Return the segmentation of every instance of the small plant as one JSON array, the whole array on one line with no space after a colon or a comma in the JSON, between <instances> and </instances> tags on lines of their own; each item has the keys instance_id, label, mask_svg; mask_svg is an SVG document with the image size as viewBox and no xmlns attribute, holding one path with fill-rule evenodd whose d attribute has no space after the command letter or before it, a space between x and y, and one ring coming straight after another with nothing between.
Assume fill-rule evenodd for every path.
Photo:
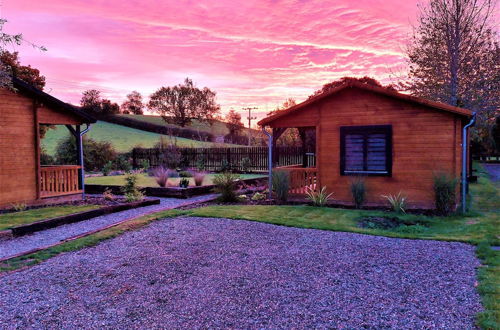
<instances>
[{"instance_id":1,"label":"small plant","mask_svg":"<svg viewBox=\"0 0 500 330\"><path fill-rule=\"evenodd\" d=\"M272 188L277 200L280 202L285 203L288 199L289 188L290 182L289 173L285 171L281 171L277 170L279 171L274 171L272 175Z\"/></svg>"},{"instance_id":2,"label":"small plant","mask_svg":"<svg viewBox=\"0 0 500 330\"><path fill-rule=\"evenodd\" d=\"M231 171L231 166L229 162L225 159L223 160L222 161L222 162L220 170L222 172L227 172Z\"/></svg>"},{"instance_id":3,"label":"small plant","mask_svg":"<svg viewBox=\"0 0 500 330\"><path fill-rule=\"evenodd\" d=\"M251 200L254 201L258 201L266 199L266 196L262 193L257 192L252 196Z\"/></svg>"},{"instance_id":4,"label":"small plant","mask_svg":"<svg viewBox=\"0 0 500 330\"><path fill-rule=\"evenodd\" d=\"M249 172L252 165L250 158L246 157L245 157L241 160L240 164L240 168L241 166L243 172Z\"/></svg>"},{"instance_id":5,"label":"small plant","mask_svg":"<svg viewBox=\"0 0 500 330\"><path fill-rule=\"evenodd\" d=\"M306 190L306 196L315 206L319 206L321 207L326 205L333 193L327 193L326 186L323 186L319 192L317 192L313 189L308 187Z\"/></svg>"},{"instance_id":6,"label":"small plant","mask_svg":"<svg viewBox=\"0 0 500 330\"><path fill-rule=\"evenodd\" d=\"M191 171L187 170L183 171L180 171L179 173L179 177L184 178L188 178L193 177L193 173Z\"/></svg>"},{"instance_id":7,"label":"small plant","mask_svg":"<svg viewBox=\"0 0 500 330\"><path fill-rule=\"evenodd\" d=\"M194 181L196 186L202 186L204 179L206 174L203 172L197 172L193 174Z\"/></svg>"},{"instance_id":8,"label":"small plant","mask_svg":"<svg viewBox=\"0 0 500 330\"><path fill-rule=\"evenodd\" d=\"M129 202L142 200L144 198L144 194L138 189L137 184L137 175L135 174L128 174L125 178L125 184L121 189L125 196L125 199Z\"/></svg>"},{"instance_id":9,"label":"small plant","mask_svg":"<svg viewBox=\"0 0 500 330\"><path fill-rule=\"evenodd\" d=\"M12 209L17 212L24 211L27 209L27 204L23 202L18 202L20 203L15 203L11 204Z\"/></svg>"},{"instance_id":10,"label":"small plant","mask_svg":"<svg viewBox=\"0 0 500 330\"><path fill-rule=\"evenodd\" d=\"M236 183L240 178L240 176L236 174L228 172L225 172L220 174L216 174L213 181L215 185L215 191L222 195L218 199L223 202L233 202L237 201L236 188Z\"/></svg>"},{"instance_id":11,"label":"small plant","mask_svg":"<svg viewBox=\"0 0 500 330\"><path fill-rule=\"evenodd\" d=\"M441 173L434 176L434 183L433 185L434 191L436 212L440 215L447 216L451 214L454 210L456 202L456 195L457 179L451 176L444 173Z\"/></svg>"},{"instance_id":12,"label":"small plant","mask_svg":"<svg viewBox=\"0 0 500 330\"><path fill-rule=\"evenodd\" d=\"M103 176L108 176L112 170L113 168L113 162L109 161L103 166L102 171Z\"/></svg>"},{"instance_id":13,"label":"small plant","mask_svg":"<svg viewBox=\"0 0 500 330\"><path fill-rule=\"evenodd\" d=\"M148 171L150 167L150 163L148 159L145 159L141 160L141 162L140 166L143 170L144 172L148 172Z\"/></svg>"},{"instance_id":14,"label":"small plant","mask_svg":"<svg viewBox=\"0 0 500 330\"><path fill-rule=\"evenodd\" d=\"M366 195L366 187L364 179L362 177L358 177L351 181L350 187L351 193L353 198L354 204L357 209L361 208L365 201Z\"/></svg>"},{"instance_id":15,"label":"small plant","mask_svg":"<svg viewBox=\"0 0 500 330\"><path fill-rule=\"evenodd\" d=\"M179 183L179 187L183 188L187 188L189 185L189 179L185 178L182 178Z\"/></svg>"},{"instance_id":16,"label":"small plant","mask_svg":"<svg viewBox=\"0 0 500 330\"><path fill-rule=\"evenodd\" d=\"M106 188L102 195L105 200L107 201L111 201L115 200L115 197L110 188Z\"/></svg>"},{"instance_id":17,"label":"small plant","mask_svg":"<svg viewBox=\"0 0 500 330\"><path fill-rule=\"evenodd\" d=\"M124 172L129 173L132 169L132 167L129 160L126 156L122 155L121 155L117 157L115 161L115 167L116 169L126 171Z\"/></svg>"},{"instance_id":18,"label":"small plant","mask_svg":"<svg viewBox=\"0 0 500 330\"><path fill-rule=\"evenodd\" d=\"M244 194L237 196L238 201L243 202L247 200L248 200L248 196Z\"/></svg>"},{"instance_id":19,"label":"small plant","mask_svg":"<svg viewBox=\"0 0 500 330\"><path fill-rule=\"evenodd\" d=\"M406 213L407 199L407 197L401 193L401 191L396 195L382 195L390 204L394 212L399 213Z\"/></svg>"},{"instance_id":20,"label":"small plant","mask_svg":"<svg viewBox=\"0 0 500 330\"><path fill-rule=\"evenodd\" d=\"M171 172L174 172L171 170L166 168L159 166L161 167L154 168L152 172L155 179L155 180L160 187L166 187L168 182L168 180L171 176Z\"/></svg>"},{"instance_id":21,"label":"small plant","mask_svg":"<svg viewBox=\"0 0 500 330\"><path fill-rule=\"evenodd\" d=\"M204 171L206 166L205 164L205 162L206 164L204 155L202 155L197 159L196 163L196 167L199 172Z\"/></svg>"}]
</instances>

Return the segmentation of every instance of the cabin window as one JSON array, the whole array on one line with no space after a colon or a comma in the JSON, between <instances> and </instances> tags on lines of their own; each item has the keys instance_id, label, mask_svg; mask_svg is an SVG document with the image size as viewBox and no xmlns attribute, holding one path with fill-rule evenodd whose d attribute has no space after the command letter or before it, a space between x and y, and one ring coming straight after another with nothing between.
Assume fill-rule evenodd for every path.
<instances>
[{"instance_id":1,"label":"cabin window","mask_svg":"<svg viewBox=\"0 0 500 330\"><path fill-rule=\"evenodd\" d=\"M392 171L392 125L378 125L376 126L345 126L340 128L341 148L341 175L369 175L390 176Z\"/></svg>"}]
</instances>

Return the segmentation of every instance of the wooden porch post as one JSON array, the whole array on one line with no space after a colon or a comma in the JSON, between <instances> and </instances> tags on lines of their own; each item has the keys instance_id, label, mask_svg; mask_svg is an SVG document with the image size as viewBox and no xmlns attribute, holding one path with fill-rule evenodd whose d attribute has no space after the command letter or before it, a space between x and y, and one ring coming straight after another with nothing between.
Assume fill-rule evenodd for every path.
<instances>
[{"instance_id":1,"label":"wooden porch post","mask_svg":"<svg viewBox=\"0 0 500 330\"><path fill-rule=\"evenodd\" d=\"M80 132L81 132L81 127L80 125L76 125L75 134L76 143L77 159L77 165L81 166L78 170L79 186L79 188L83 190L84 189L83 184L83 154L81 139L82 139Z\"/></svg>"},{"instance_id":2,"label":"wooden porch post","mask_svg":"<svg viewBox=\"0 0 500 330\"><path fill-rule=\"evenodd\" d=\"M39 124L38 111L39 103L35 100L33 103L34 116L35 142L35 158L36 180L36 199L41 199L41 178L40 149L40 139Z\"/></svg>"},{"instance_id":3,"label":"wooden porch post","mask_svg":"<svg viewBox=\"0 0 500 330\"><path fill-rule=\"evenodd\" d=\"M272 148L272 157L273 167L276 167L278 160L277 145L277 141L279 137L283 134L286 129L287 128L273 128L272 131L272 137L273 141Z\"/></svg>"},{"instance_id":4,"label":"wooden porch post","mask_svg":"<svg viewBox=\"0 0 500 330\"><path fill-rule=\"evenodd\" d=\"M307 158L306 151L307 153L306 142L306 128L304 127L299 127L298 130L302 145L302 165L304 168L307 167Z\"/></svg>"}]
</instances>

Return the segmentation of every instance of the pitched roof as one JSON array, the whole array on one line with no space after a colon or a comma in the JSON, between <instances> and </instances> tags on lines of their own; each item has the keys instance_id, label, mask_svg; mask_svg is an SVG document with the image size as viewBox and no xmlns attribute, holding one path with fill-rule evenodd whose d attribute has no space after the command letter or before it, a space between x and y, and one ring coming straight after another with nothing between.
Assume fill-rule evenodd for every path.
<instances>
[{"instance_id":1,"label":"pitched roof","mask_svg":"<svg viewBox=\"0 0 500 330\"><path fill-rule=\"evenodd\" d=\"M448 112L458 115L468 117L472 117L472 112L466 109L456 107L443 103L429 100L405 94L379 87L357 82L347 82L325 93L320 94L309 99L301 103L267 117L259 121L257 125L265 126L277 119L302 109L325 98L326 98L348 88L357 88L369 91L405 101L427 106L436 110Z\"/></svg>"},{"instance_id":2,"label":"pitched roof","mask_svg":"<svg viewBox=\"0 0 500 330\"><path fill-rule=\"evenodd\" d=\"M83 119L87 123L95 123L96 119L92 116L80 109L80 108L64 102L50 95L18 78L14 77L13 76L12 80L14 88L32 97L42 101L46 105L51 107L60 109L71 113Z\"/></svg>"}]
</instances>

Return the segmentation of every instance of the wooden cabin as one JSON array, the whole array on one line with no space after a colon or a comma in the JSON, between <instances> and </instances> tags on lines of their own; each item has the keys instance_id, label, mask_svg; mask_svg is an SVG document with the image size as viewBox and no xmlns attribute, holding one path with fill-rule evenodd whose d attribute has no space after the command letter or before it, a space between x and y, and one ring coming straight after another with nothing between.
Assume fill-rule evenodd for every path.
<instances>
[{"instance_id":1,"label":"wooden cabin","mask_svg":"<svg viewBox=\"0 0 500 330\"><path fill-rule=\"evenodd\" d=\"M462 129L470 120L473 115L470 111L357 82L351 82L312 98L302 103L268 117L260 121L259 125L272 128L274 143L286 128L297 128L303 137L306 130L315 130L315 161L311 162L314 167L306 167L306 163L281 169L290 172L290 194L303 197L308 187L317 190L324 186L333 194L332 198L336 204L353 205L350 185L353 179L362 176L367 188L367 206L381 206L388 205L383 195L402 193L408 197L410 208L434 209L433 179L436 173L445 173L460 179L462 164Z\"/></svg>"},{"instance_id":2,"label":"wooden cabin","mask_svg":"<svg viewBox=\"0 0 500 330\"><path fill-rule=\"evenodd\" d=\"M66 125L74 134L79 146L80 134L80 128L82 124L94 123L95 119L70 104L65 103L34 87L17 78L13 78L13 84L14 90L4 88L0 90L0 208L8 208L20 203L29 205L46 204L82 198L83 189L81 178L83 176L82 161L78 156L79 165L41 166L40 161L40 141L39 128L41 124L60 125Z\"/></svg>"}]
</instances>

